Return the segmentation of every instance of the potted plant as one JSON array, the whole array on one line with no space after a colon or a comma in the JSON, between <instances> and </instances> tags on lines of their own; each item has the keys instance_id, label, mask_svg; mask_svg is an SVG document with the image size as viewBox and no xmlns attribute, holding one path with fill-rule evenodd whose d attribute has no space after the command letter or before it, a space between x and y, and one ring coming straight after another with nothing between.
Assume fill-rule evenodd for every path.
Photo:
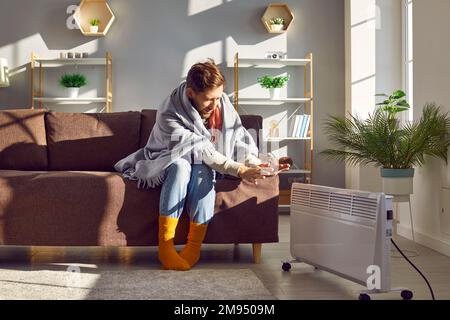
<instances>
[{"instance_id":1,"label":"potted plant","mask_svg":"<svg viewBox=\"0 0 450 320\"><path fill-rule=\"evenodd\" d=\"M413 122L407 122L402 125L396 116L397 113L408 110L410 106L407 102L403 91L397 90L383 102L379 106L366 120L351 115L347 118L332 117L325 124L325 130L330 138L339 148L324 150L321 154L336 160L345 160L351 165L364 165L372 163L381 168L381 176L383 180L383 192L392 195L409 195L413 193L413 187L414 167L424 165L426 161L425 155L442 159L447 162L447 153L450 142L450 118L447 113L442 113L437 105L431 102L425 105L420 119Z\"/></svg>"},{"instance_id":2,"label":"potted plant","mask_svg":"<svg viewBox=\"0 0 450 320\"><path fill-rule=\"evenodd\" d=\"M100 20L95 18L90 20L90 32L93 33L98 33L98 32L100 21Z\"/></svg>"},{"instance_id":3,"label":"potted plant","mask_svg":"<svg viewBox=\"0 0 450 320\"><path fill-rule=\"evenodd\" d=\"M284 29L284 27L285 19L280 17L276 17L278 18L274 18L270 19L271 30L272 29L274 31L280 31Z\"/></svg>"},{"instance_id":4,"label":"potted plant","mask_svg":"<svg viewBox=\"0 0 450 320\"><path fill-rule=\"evenodd\" d=\"M64 74L60 79L60 85L66 88L67 88L69 98L77 98L79 93L79 89L87 84L87 81L85 76L81 74Z\"/></svg>"},{"instance_id":5,"label":"potted plant","mask_svg":"<svg viewBox=\"0 0 450 320\"><path fill-rule=\"evenodd\" d=\"M289 75L285 76L273 76L265 75L265 76L257 78L257 82L264 88L269 89L270 93L270 98L273 99L279 99L280 97L281 88L287 83L289 79Z\"/></svg>"}]
</instances>

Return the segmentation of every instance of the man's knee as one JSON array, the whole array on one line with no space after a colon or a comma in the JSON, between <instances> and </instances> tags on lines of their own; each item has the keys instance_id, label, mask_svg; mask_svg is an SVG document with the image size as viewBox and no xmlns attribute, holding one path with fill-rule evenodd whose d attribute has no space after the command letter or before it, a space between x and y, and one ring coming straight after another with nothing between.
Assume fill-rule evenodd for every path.
<instances>
[{"instance_id":1,"label":"man's knee","mask_svg":"<svg viewBox=\"0 0 450 320\"><path fill-rule=\"evenodd\" d=\"M191 173L191 165L188 160L181 158L180 158L176 160L167 168L167 175L172 175L174 178L189 181Z\"/></svg>"},{"instance_id":2,"label":"man's knee","mask_svg":"<svg viewBox=\"0 0 450 320\"><path fill-rule=\"evenodd\" d=\"M208 166L204 164L194 164L193 166L192 164L192 169L191 176L194 178L200 179L202 180L207 179L212 181L214 177L214 173L212 169Z\"/></svg>"}]
</instances>

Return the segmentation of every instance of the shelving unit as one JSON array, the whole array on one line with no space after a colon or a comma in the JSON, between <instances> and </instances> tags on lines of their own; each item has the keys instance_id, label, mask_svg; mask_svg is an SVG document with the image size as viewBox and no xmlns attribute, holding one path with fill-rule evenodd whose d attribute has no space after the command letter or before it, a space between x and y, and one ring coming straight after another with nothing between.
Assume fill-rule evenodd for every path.
<instances>
[{"instance_id":1,"label":"shelving unit","mask_svg":"<svg viewBox=\"0 0 450 320\"><path fill-rule=\"evenodd\" d=\"M110 53L106 53L105 58L95 58L65 59L45 58L39 57L33 52L31 56L31 109L35 109L36 103L41 110L44 103L59 105L77 105L95 103L105 103L105 112L112 112L113 93L112 92L112 56ZM45 68L56 67L61 67L64 66L105 66L106 72L105 81L106 79L106 97L81 97L77 98L55 97L45 97L43 94L43 71ZM37 91L35 87L35 73L38 73L39 77Z\"/></svg>"},{"instance_id":2,"label":"shelving unit","mask_svg":"<svg viewBox=\"0 0 450 320\"><path fill-rule=\"evenodd\" d=\"M258 105L267 106L276 105L280 105L288 103L303 103L308 102L312 99L308 98L289 98L277 99L255 98L240 98L240 105Z\"/></svg>"},{"instance_id":3,"label":"shelving unit","mask_svg":"<svg viewBox=\"0 0 450 320\"><path fill-rule=\"evenodd\" d=\"M36 97L35 96L34 101L44 103L65 104L80 104L99 103L106 103L106 98L42 98Z\"/></svg>"},{"instance_id":4,"label":"shelving unit","mask_svg":"<svg viewBox=\"0 0 450 320\"><path fill-rule=\"evenodd\" d=\"M277 142L286 141L293 140L291 141L306 140L311 140L311 138L309 137L267 137L269 138L265 138L264 141L269 142Z\"/></svg>"},{"instance_id":5,"label":"shelving unit","mask_svg":"<svg viewBox=\"0 0 450 320\"><path fill-rule=\"evenodd\" d=\"M281 142L302 144L304 149L304 156L302 165L281 174L294 174L303 175L306 183L311 183L313 176L314 131L314 100L313 77L313 53L308 54L304 59L275 59L253 58L240 58L237 52L234 58L234 66L233 70L234 76L234 87L233 100L235 108L239 113L240 106L261 106L269 108L282 107L286 105L299 104L303 105L303 114L309 114L311 118L307 136L303 138L301 137L263 137L263 143L277 143ZM303 91L303 97L285 98L277 99L273 100L269 98L253 97L241 97L239 90L239 70L243 68L249 68L262 69L275 67L300 67L303 72ZM290 204L290 190L280 190L279 205L285 207Z\"/></svg>"}]
</instances>

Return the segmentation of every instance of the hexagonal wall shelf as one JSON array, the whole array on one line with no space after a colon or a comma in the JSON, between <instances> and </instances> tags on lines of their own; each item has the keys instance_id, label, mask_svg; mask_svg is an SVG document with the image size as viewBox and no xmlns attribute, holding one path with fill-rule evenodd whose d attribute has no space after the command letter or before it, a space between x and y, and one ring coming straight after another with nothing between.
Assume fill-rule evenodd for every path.
<instances>
[{"instance_id":1,"label":"hexagonal wall shelf","mask_svg":"<svg viewBox=\"0 0 450 320\"><path fill-rule=\"evenodd\" d=\"M264 25L269 33L282 33L286 32L294 20L294 16L287 4L279 3L271 3L267 8L264 14L261 18ZM270 25L270 20L274 18L283 18L285 22L284 27L280 30L276 30Z\"/></svg>"},{"instance_id":2,"label":"hexagonal wall shelf","mask_svg":"<svg viewBox=\"0 0 450 320\"><path fill-rule=\"evenodd\" d=\"M112 11L106 0L82 0L79 6L74 14L74 18L80 29L83 35L88 36L105 36L115 19L114 13ZM90 21L93 19L99 19L100 21L97 32L91 32L90 27Z\"/></svg>"}]
</instances>

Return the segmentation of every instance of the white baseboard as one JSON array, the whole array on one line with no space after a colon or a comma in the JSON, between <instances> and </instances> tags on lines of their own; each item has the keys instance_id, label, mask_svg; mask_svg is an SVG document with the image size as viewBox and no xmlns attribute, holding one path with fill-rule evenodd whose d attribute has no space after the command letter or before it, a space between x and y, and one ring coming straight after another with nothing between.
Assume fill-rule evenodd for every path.
<instances>
[{"instance_id":1,"label":"white baseboard","mask_svg":"<svg viewBox=\"0 0 450 320\"><path fill-rule=\"evenodd\" d=\"M439 239L422 233L415 230L415 241L420 244L427 247L432 249L440 253L450 257L450 241L443 239ZM405 226L397 223L397 234L408 239L412 240L411 228L409 226Z\"/></svg>"}]
</instances>

